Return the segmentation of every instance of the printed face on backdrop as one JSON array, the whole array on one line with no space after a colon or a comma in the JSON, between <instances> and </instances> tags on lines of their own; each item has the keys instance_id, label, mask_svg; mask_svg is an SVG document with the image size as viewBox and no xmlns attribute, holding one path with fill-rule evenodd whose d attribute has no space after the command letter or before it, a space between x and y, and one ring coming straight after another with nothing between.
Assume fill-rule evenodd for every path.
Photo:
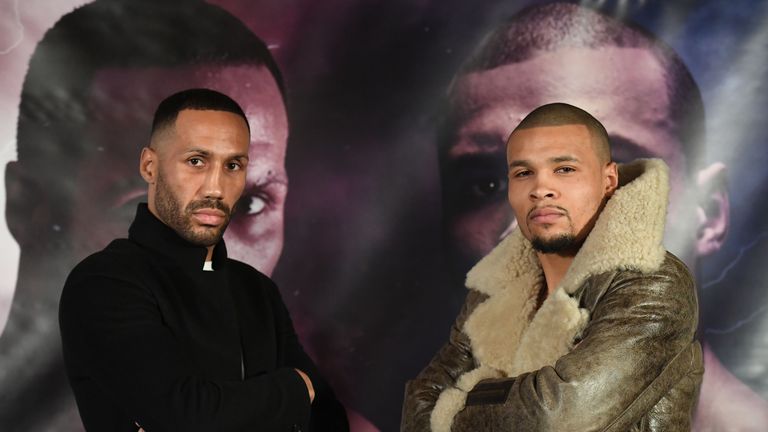
<instances>
[{"instance_id":1,"label":"printed face on backdrop","mask_svg":"<svg viewBox=\"0 0 768 432\"><path fill-rule=\"evenodd\" d=\"M598 155L593 136L586 126L577 124L568 125L536 127L518 130L511 134L507 145L508 179L508 200L523 235L530 240L538 251L545 253L574 253L591 230L605 200L614 190L618 180L616 166Z\"/></svg>"},{"instance_id":2,"label":"printed face on backdrop","mask_svg":"<svg viewBox=\"0 0 768 432\"><path fill-rule=\"evenodd\" d=\"M229 112L212 110L181 110L173 124L154 134L151 147L143 149L141 157L140 172L149 185L149 209L188 242L201 246L212 246L219 242L231 218L232 210L243 192L248 161L249 134L247 125L240 116Z\"/></svg>"},{"instance_id":3,"label":"printed face on backdrop","mask_svg":"<svg viewBox=\"0 0 768 432\"><path fill-rule=\"evenodd\" d=\"M86 254L102 248L112 239L125 236L138 202L146 201L147 186L137 172L140 148L148 144L149 127L154 110L160 101L174 92L193 87L207 87L229 95L241 105L248 119L251 129L245 185L242 195L234 206L231 222L224 235L230 256L248 263L267 274L273 271L283 247L283 207L288 185L284 165L288 126L284 103L274 79L266 68L259 66L197 66L176 68L112 69L103 70L97 74L92 85L89 103L92 112L98 113L87 131L90 142L100 143L88 157L80 163L78 174L78 193L74 194L72 207L77 213L74 218L70 239Z\"/></svg>"},{"instance_id":4,"label":"printed face on backdrop","mask_svg":"<svg viewBox=\"0 0 768 432\"><path fill-rule=\"evenodd\" d=\"M446 229L449 243L464 269L485 255L517 225L513 212L506 200L509 186L504 141L526 114L541 105L554 102L565 102L586 110L603 123L611 139L613 160L620 163L639 158L660 157L670 166L671 198L667 236L670 249L684 257L690 256L690 246L695 243L695 230L681 228L694 219L693 206L681 199L687 186L685 157L676 126L669 115L670 102L663 66L647 49L604 47L598 50L586 48L567 48L539 54L521 62L504 65L493 69L469 73L458 78L452 90L453 109L458 119L442 165Z\"/></svg>"}]
</instances>

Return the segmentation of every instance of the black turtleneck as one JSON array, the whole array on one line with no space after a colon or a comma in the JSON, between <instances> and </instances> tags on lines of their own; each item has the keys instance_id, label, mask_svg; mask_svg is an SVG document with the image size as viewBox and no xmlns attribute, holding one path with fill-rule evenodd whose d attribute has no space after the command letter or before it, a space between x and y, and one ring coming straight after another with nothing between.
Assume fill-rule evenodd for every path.
<instances>
[{"instance_id":1,"label":"black turtleneck","mask_svg":"<svg viewBox=\"0 0 768 432\"><path fill-rule=\"evenodd\" d=\"M72 271L63 290L60 306L60 323L66 367L84 425L88 431L136 431L138 422L147 432L176 431L282 431L347 429L344 411L300 345L276 286L270 279L248 265L228 258L223 240L217 244L213 253L213 271L203 271L207 248L188 243L151 213L145 204L140 204L127 239L115 240L102 251L88 257ZM307 372L313 382L317 394L314 404L310 405L307 389L294 368Z\"/></svg>"}]
</instances>

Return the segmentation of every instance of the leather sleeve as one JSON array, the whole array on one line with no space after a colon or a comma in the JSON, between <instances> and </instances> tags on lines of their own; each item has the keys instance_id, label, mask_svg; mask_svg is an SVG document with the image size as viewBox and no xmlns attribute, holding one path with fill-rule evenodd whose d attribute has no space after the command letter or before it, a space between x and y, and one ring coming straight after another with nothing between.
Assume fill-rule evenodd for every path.
<instances>
[{"instance_id":1,"label":"leather sleeve","mask_svg":"<svg viewBox=\"0 0 768 432\"><path fill-rule=\"evenodd\" d=\"M640 420L678 381L686 379L696 358L700 359L700 346L693 342L697 321L697 300L692 280L684 265L669 254L659 271L647 275L631 272L618 272L607 281L592 281L606 286L590 290L602 293L595 300L590 322L583 333L583 338L572 351L558 360L556 364L513 378L482 381L468 395L466 408L455 417L452 431L499 430L561 431L565 430L594 431L625 430ZM690 430L690 413L682 413L666 430ZM672 361L682 355L687 357L680 361Z\"/></svg>"},{"instance_id":2,"label":"leather sleeve","mask_svg":"<svg viewBox=\"0 0 768 432\"><path fill-rule=\"evenodd\" d=\"M454 384L460 375L474 368L474 362L468 337L462 331L464 323L474 308L487 297L471 289L455 322L451 328L449 340L438 352L426 367L415 379L407 383L401 420L401 432L421 432L430 430L430 415L441 392Z\"/></svg>"}]
</instances>

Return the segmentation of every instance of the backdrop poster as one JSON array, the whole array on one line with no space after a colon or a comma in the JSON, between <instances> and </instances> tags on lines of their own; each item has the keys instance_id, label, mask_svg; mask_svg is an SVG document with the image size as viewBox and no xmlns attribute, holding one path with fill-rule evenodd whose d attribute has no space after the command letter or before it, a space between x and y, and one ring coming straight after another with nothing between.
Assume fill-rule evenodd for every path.
<instances>
[{"instance_id":1,"label":"backdrop poster","mask_svg":"<svg viewBox=\"0 0 768 432\"><path fill-rule=\"evenodd\" d=\"M696 272L701 310L700 338L705 342L705 373L696 430L768 430L768 294L764 262L768 248L765 195L768 191L768 127L762 117L768 105L768 4L757 0L680 2L609 0L582 1L575 16L541 1L311 1L189 0L158 3L146 0L1 0L0 7L0 157L4 173L0 197L5 209L0 221L0 429L19 431L82 431L63 369L57 321L58 296L69 269L80 259L104 247L111 238L124 237L144 187L137 172L139 150L145 145L153 103L182 85L211 85L228 90L247 108L248 76L226 78L203 58L187 63L176 54L227 42L232 22L264 39L283 73L289 136L264 152L264 173L284 167L288 180L279 187L254 181L226 239L235 257L250 263L276 279L304 343L350 411L354 431L397 430L405 381L415 376L445 340L464 297L463 274L515 226L506 204L503 141L525 112L540 104L561 100L584 107L603 121L614 140L614 156L620 163L638 157L662 157L670 165L673 183L666 244ZM489 47L486 36L521 24L521 10L538 14L507 47ZM626 35L626 28L639 29L639 42L617 42L605 34ZM578 15L596 13L598 25Z\"/></svg>"}]
</instances>

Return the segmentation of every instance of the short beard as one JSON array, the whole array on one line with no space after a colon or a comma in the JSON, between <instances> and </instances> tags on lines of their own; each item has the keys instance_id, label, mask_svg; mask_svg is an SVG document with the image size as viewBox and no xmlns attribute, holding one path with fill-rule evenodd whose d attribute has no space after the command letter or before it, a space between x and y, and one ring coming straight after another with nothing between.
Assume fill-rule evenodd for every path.
<instances>
[{"instance_id":1,"label":"short beard","mask_svg":"<svg viewBox=\"0 0 768 432\"><path fill-rule=\"evenodd\" d=\"M544 254L567 254L572 252L578 248L576 237L572 234L561 234L549 239L544 239L538 236L534 237L531 241L533 248L537 251Z\"/></svg>"},{"instance_id":2,"label":"short beard","mask_svg":"<svg viewBox=\"0 0 768 432\"><path fill-rule=\"evenodd\" d=\"M158 173L156 186L155 207L160 219L186 241L195 245L208 247L217 244L221 239L231 217L231 209L219 200L209 199L192 201L182 210L182 205L165 182L162 174ZM196 231L192 221L192 212L205 208L211 208L221 210L225 215L225 221L219 228L203 228L199 231Z\"/></svg>"}]
</instances>

